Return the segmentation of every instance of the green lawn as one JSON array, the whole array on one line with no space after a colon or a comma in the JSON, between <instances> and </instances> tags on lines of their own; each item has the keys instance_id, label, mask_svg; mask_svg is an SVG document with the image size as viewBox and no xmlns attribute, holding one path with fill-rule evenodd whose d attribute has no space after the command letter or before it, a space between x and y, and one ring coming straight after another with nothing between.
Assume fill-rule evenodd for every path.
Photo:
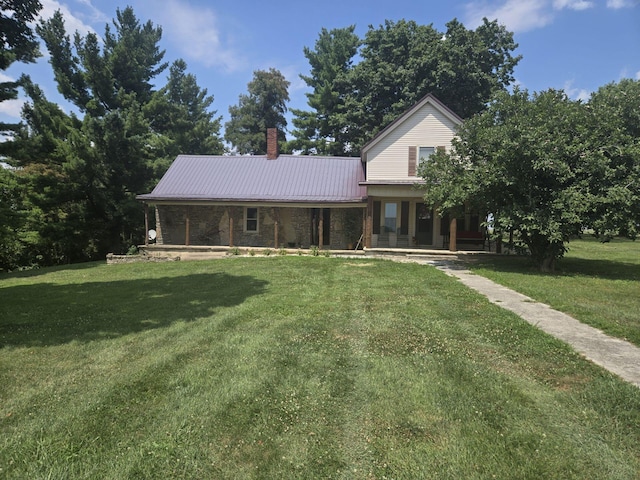
<instances>
[{"instance_id":1,"label":"green lawn","mask_svg":"<svg viewBox=\"0 0 640 480\"><path fill-rule=\"evenodd\" d=\"M569 242L569 251L559 263L555 274L546 274L536 271L525 257L492 257L469 263L469 267L475 272L571 315L583 322L598 328L609 334L629 341L640 347L640 241L617 239L609 243L602 243L592 238Z\"/></svg>"},{"instance_id":2,"label":"green lawn","mask_svg":"<svg viewBox=\"0 0 640 480\"><path fill-rule=\"evenodd\" d=\"M0 478L15 479L239 478L447 479L637 479L640 474L640 391L581 358L578 354L431 267L379 260L286 256L263 258L230 258L217 261L119 265L92 264L0 276Z\"/></svg>"}]
</instances>

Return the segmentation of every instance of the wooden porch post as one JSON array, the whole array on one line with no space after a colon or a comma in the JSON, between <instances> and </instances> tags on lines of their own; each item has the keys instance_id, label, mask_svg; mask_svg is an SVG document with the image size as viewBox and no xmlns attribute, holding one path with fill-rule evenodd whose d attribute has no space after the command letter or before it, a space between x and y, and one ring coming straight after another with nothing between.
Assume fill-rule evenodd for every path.
<instances>
[{"instance_id":1,"label":"wooden porch post","mask_svg":"<svg viewBox=\"0 0 640 480\"><path fill-rule=\"evenodd\" d=\"M149 246L149 207L147 203L144 203L144 211L145 231L145 243L144 241L145 246Z\"/></svg>"},{"instance_id":2,"label":"wooden porch post","mask_svg":"<svg viewBox=\"0 0 640 480\"><path fill-rule=\"evenodd\" d=\"M317 210L319 210L318 229L318 240L319 246L318 244L319 249L323 249L323 243L324 221L324 210L321 208Z\"/></svg>"},{"instance_id":3,"label":"wooden porch post","mask_svg":"<svg viewBox=\"0 0 640 480\"><path fill-rule=\"evenodd\" d=\"M324 208L319 208L318 210L319 214L318 223L318 248L322 248L324 245Z\"/></svg>"},{"instance_id":4,"label":"wooden porch post","mask_svg":"<svg viewBox=\"0 0 640 480\"><path fill-rule=\"evenodd\" d=\"M233 233L234 225L233 212L231 208L227 206L227 211L229 222L229 247L233 247Z\"/></svg>"},{"instance_id":5,"label":"wooden porch post","mask_svg":"<svg viewBox=\"0 0 640 480\"><path fill-rule=\"evenodd\" d=\"M367 216L367 209L363 207L362 216L362 240L360 244L363 248L365 245L366 240Z\"/></svg>"},{"instance_id":6,"label":"wooden porch post","mask_svg":"<svg viewBox=\"0 0 640 480\"><path fill-rule=\"evenodd\" d=\"M274 248L278 248L279 242L279 209L278 207L274 207L272 211L274 216Z\"/></svg>"},{"instance_id":7,"label":"wooden porch post","mask_svg":"<svg viewBox=\"0 0 640 480\"><path fill-rule=\"evenodd\" d=\"M454 252L457 251L457 220L454 216L450 221L449 234L450 232L449 245L449 250Z\"/></svg>"},{"instance_id":8,"label":"wooden porch post","mask_svg":"<svg viewBox=\"0 0 640 480\"><path fill-rule=\"evenodd\" d=\"M185 233L185 245L188 246L190 245L190 219L189 215L190 211L190 209L187 205L186 210Z\"/></svg>"},{"instance_id":9,"label":"wooden porch post","mask_svg":"<svg viewBox=\"0 0 640 480\"><path fill-rule=\"evenodd\" d=\"M371 248L372 235L373 205L373 198L369 197L367 201L366 214L366 224L365 231L364 246L367 248Z\"/></svg>"}]
</instances>

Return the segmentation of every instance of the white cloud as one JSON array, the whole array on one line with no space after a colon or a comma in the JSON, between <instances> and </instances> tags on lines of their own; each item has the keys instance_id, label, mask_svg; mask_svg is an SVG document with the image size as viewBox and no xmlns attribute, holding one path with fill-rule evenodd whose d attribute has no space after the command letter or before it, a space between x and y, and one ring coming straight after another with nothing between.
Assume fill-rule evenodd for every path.
<instances>
[{"instance_id":1,"label":"white cloud","mask_svg":"<svg viewBox=\"0 0 640 480\"><path fill-rule=\"evenodd\" d=\"M21 114L22 108L24 104L24 100L16 99L18 100L6 100L0 103L0 113L12 118L19 119L21 118Z\"/></svg>"},{"instance_id":2,"label":"white cloud","mask_svg":"<svg viewBox=\"0 0 640 480\"><path fill-rule=\"evenodd\" d=\"M553 0L553 7L557 10L561 10L566 8L574 10L583 10L594 7L594 3L590 1L584 0Z\"/></svg>"},{"instance_id":3,"label":"white cloud","mask_svg":"<svg viewBox=\"0 0 640 480\"><path fill-rule=\"evenodd\" d=\"M563 89L569 98L576 100L580 100L585 101L589 100L590 96L591 96L591 92L585 89L577 88L573 86L574 82L573 80L569 80L564 83Z\"/></svg>"},{"instance_id":4,"label":"white cloud","mask_svg":"<svg viewBox=\"0 0 640 480\"><path fill-rule=\"evenodd\" d=\"M86 6L89 11L89 15L83 15L83 17L88 17L91 22L96 22L107 23L111 21L111 18L104 13L92 4L91 0L76 0L81 4Z\"/></svg>"},{"instance_id":5,"label":"white cloud","mask_svg":"<svg viewBox=\"0 0 640 480\"><path fill-rule=\"evenodd\" d=\"M481 24L484 17L493 20L497 19L499 23L505 25L507 29L516 32L523 32L543 27L550 23L554 17L548 10L548 1L544 0L507 0L499 5L493 5L483 2L468 3L465 7L466 11L466 19L465 24L473 28Z\"/></svg>"},{"instance_id":6,"label":"white cloud","mask_svg":"<svg viewBox=\"0 0 640 480\"><path fill-rule=\"evenodd\" d=\"M493 0L474 0L465 5L466 15L466 24L473 28L481 24L484 17L490 20L497 19L499 23L505 25L509 30L520 33L544 27L553 21L555 12L566 9L580 11L595 7L595 2L591 0L503 0L499 1ZM639 0L608 0L609 3L615 3L635 2Z\"/></svg>"},{"instance_id":7,"label":"white cloud","mask_svg":"<svg viewBox=\"0 0 640 480\"><path fill-rule=\"evenodd\" d=\"M0 83L9 82L14 82L15 80L15 78L11 77L0 71Z\"/></svg>"},{"instance_id":8,"label":"white cloud","mask_svg":"<svg viewBox=\"0 0 640 480\"><path fill-rule=\"evenodd\" d=\"M609 8L614 9L629 8L633 7L639 3L637 0L607 0L606 6Z\"/></svg>"},{"instance_id":9,"label":"white cloud","mask_svg":"<svg viewBox=\"0 0 640 480\"><path fill-rule=\"evenodd\" d=\"M630 68L626 67L625 67L623 68L622 68L619 75L618 80L634 78L635 79L640 80L640 71L634 72Z\"/></svg>"},{"instance_id":10,"label":"white cloud","mask_svg":"<svg viewBox=\"0 0 640 480\"><path fill-rule=\"evenodd\" d=\"M22 100L7 100L0 102L0 115L5 115L13 118L20 119L21 117L21 111L24 101ZM0 83L7 82L14 82L16 79L0 71Z\"/></svg>"},{"instance_id":11,"label":"white cloud","mask_svg":"<svg viewBox=\"0 0 640 480\"><path fill-rule=\"evenodd\" d=\"M245 60L239 53L234 51L223 39L216 13L211 8L195 7L183 1L170 0L160 7L163 11L160 15L162 19L163 31L183 54L186 59L190 59L209 67L221 67L230 72L240 70L245 64Z\"/></svg>"},{"instance_id":12,"label":"white cloud","mask_svg":"<svg viewBox=\"0 0 640 480\"><path fill-rule=\"evenodd\" d=\"M56 0L41 0L43 7L40 13L40 17L44 19L48 19L52 17L56 10L60 10L63 16L65 23L65 29L72 38L75 31L78 31L81 35L85 35L88 33L96 33L94 29L89 25L81 20L76 14L72 13L66 4L62 4ZM88 2L81 2L86 4Z\"/></svg>"},{"instance_id":13,"label":"white cloud","mask_svg":"<svg viewBox=\"0 0 640 480\"><path fill-rule=\"evenodd\" d=\"M263 70L267 70L270 68L276 68L285 78L290 84L288 91L291 95L294 92L303 91L307 89L307 85L300 77L300 65L294 65L278 66L274 67L274 61L265 62L263 66L259 69Z\"/></svg>"}]
</instances>

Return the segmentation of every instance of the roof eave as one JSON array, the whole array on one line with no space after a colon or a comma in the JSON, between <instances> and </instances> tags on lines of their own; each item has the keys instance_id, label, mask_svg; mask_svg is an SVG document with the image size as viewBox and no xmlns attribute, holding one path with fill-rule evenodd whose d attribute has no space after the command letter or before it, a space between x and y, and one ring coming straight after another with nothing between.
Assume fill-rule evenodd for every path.
<instances>
[{"instance_id":1,"label":"roof eave","mask_svg":"<svg viewBox=\"0 0 640 480\"><path fill-rule=\"evenodd\" d=\"M407 186L424 185L425 181L422 179L418 179L414 180L400 180L396 181L392 180L374 180L358 182L360 186L369 186L373 185L386 186Z\"/></svg>"},{"instance_id":2,"label":"roof eave","mask_svg":"<svg viewBox=\"0 0 640 480\"><path fill-rule=\"evenodd\" d=\"M267 199L261 198L210 198L187 196L177 196L173 197L146 195L138 195L136 199L143 202L156 203L191 203L196 202L204 204L237 204L246 203L285 204L333 204L366 203L367 197L365 196L333 199L329 198L289 198L285 199L279 198L271 198Z\"/></svg>"}]
</instances>

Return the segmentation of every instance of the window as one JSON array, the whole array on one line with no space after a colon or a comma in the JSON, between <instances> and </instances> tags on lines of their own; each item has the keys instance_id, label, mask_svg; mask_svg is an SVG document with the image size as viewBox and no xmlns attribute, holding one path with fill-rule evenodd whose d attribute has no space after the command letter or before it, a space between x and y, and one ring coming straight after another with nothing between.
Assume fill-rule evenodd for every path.
<instances>
[{"instance_id":1,"label":"window","mask_svg":"<svg viewBox=\"0 0 640 480\"><path fill-rule=\"evenodd\" d=\"M419 164L428 161L429 157L435 153L435 147L420 147L419 150Z\"/></svg>"},{"instance_id":2,"label":"window","mask_svg":"<svg viewBox=\"0 0 640 480\"><path fill-rule=\"evenodd\" d=\"M397 220L397 203L385 203L385 222L384 224L385 228L385 232L396 232Z\"/></svg>"},{"instance_id":3,"label":"window","mask_svg":"<svg viewBox=\"0 0 640 480\"><path fill-rule=\"evenodd\" d=\"M258 207L247 207L245 210L245 232L258 232Z\"/></svg>"}]
</instances>

